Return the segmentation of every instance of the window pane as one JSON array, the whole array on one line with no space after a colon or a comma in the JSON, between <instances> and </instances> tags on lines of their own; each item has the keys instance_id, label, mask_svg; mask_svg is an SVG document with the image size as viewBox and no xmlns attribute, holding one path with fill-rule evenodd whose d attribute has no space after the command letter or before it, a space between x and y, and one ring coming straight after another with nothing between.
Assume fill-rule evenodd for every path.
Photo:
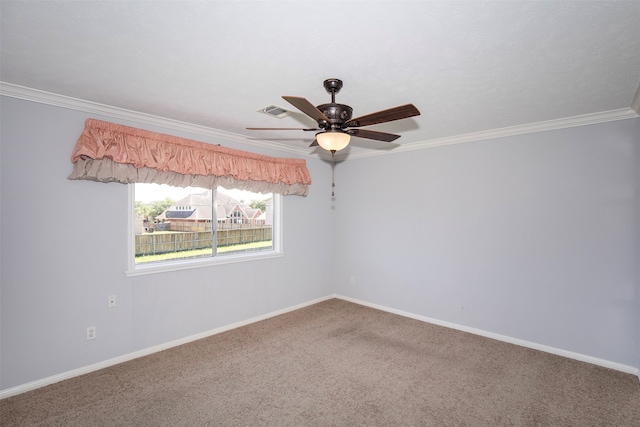
<instances>
[{"instance_id":1,"label":"window pane","mask_svg":"<svg viewBox=\"0 0 640 427\"><path fill-rule=\"evenodd\" d=\"M134 228L135 250L135 265L145 265L169 261L178 262L182 260L223 256L273 250L274 200L274 194L261 194L235 190L228 190L221 187L215 190L195 187L182 188L155 184L135 184L135 224Z\"/></svg>"}]
</instances>

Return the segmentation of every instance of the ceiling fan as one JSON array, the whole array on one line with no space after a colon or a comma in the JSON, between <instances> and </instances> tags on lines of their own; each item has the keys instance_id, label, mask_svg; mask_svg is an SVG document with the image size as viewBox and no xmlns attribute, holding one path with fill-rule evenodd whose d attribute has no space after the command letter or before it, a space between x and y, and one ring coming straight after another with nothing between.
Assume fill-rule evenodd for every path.
<instances>
[{"instance_id":1,"label":"ceiling fan","mask_svg":"<svg viewBox=\"0 0 640 427\"><path fill-rule=\"evenodd\" d=\"M335 103L335 96L341 89L344 83L340 80L333 78L324 81L324 87L331 96L331 103L315 106L303 97L283 96L283 98L305 114L317 122L319 128L247 128L247 130L290 130L317 131L316 138L310 146L319 146L333 154L337 151L343 149L349 144L351 136L387 142L392 142L401 136L399 135L376 131L363 129L361 127L398 120L420 115L418 110L413 104L407 104L355 118L352 118L353 108L347 105Z\"/></svg>"}]
</instances>

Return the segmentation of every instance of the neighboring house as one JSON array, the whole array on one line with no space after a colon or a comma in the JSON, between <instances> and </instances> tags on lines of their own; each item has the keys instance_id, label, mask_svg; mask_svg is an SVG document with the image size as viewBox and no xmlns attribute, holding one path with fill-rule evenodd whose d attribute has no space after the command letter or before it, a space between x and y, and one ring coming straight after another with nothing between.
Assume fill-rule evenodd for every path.
<instances>
[{"instance_id":1,"label":"neighboring house","mask_svg":"<svg viewBox=\"0 0 640 427\"><path fill-rule=\"evenodd\" d=\"M212 191L209 190L199 194L192 194L178 201L155 218L157 222L171 222L170 229L182 231L209 231L212 220ZM272 224L271 216L249 206L225 194L218 192L216 198L216 220L218 224L238 224L267 225ZM272 197L266 200L268 212L271 212Z\"/></svg>"},{"instance_id":2,"label":"neighboring house","mask_svg":"<svg viewBox=\"0 0 640 427\"><path fill-rule=\"evenodd\" d=\"M244 224L265 225L265 217L259 209L252 208L247 204L242 203L231 197L222 193L218 193L216 202L217 206L217 222L220 224Z\"/></svg>"}]
</instances>

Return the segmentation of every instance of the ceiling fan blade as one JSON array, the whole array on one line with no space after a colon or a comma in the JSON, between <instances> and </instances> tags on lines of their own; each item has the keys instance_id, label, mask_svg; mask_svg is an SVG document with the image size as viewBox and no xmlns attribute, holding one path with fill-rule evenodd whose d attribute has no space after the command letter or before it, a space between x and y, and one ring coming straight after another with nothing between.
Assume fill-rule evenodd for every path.
<instances>
[{"instance_id":1,"label":"ceiling fan blade","mask_svg":"<svg viewBox=\"0 0 640 427\"><path fill-rule=\"evenodd\" d=\"M329 123L329 120L324 113L323 113L312 104L306 99L302 97L288 96L283 96L282 98L289 102L301 111L318 122L323 121Z\"/></svg>"},{"instance_id":2,"label":"ceiling fan blade","mask_svg":"<svg viewBox=\"0 0 640 427\"><path fill-rule=\"evenodd\" d=\"M383 132L361 129L351 129L346 132L353 136L369 139L388 142L392 142L400 137L400 135L392 134Z\"/></svg>"},{"instance_id":3,"label":"ceiling fan blade","mask_svg":"<svg viewBox=\"0 0 640 427\"><path fill-rule=\"evenodd\" d=\"M314 140L309 147L312 147L319 146L319 144L317 140L318 139L314 139Z\"/></svg>"},{"instance_id":4,"label":"ceiling fan blade","mask_svg":"<svg viewBox=\"0 0 640 427\"><path fill-rule=\"evenodd\" d=\"M289 130L308 131L317 131L321 129L311 128L245 128L248 130Z\"/></svg>"},{"instance_id":5,"label":"ceiling fan blade","mask_svg":"<svg viewBox=\"0 0 640 427\"><path fill-rule=\"evenodd\" d=\"M352 119L345 124L345 127L358 127L393 121L420 115L419 110L412 104L403 105Z\"/></svg>"}]
</instances>

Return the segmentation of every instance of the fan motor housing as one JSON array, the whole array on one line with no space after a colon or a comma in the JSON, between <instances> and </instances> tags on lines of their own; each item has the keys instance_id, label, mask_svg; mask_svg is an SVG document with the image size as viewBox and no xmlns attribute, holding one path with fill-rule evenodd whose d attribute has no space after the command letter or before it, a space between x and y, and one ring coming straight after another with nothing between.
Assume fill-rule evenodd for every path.
<instances>
[{"instance_id":1,"label":"fan motor housing","mask_svg":"<svg viewBox=\"0 0 640 427\"><path fill-rule=\"evenodd\" d=\"M330 103L328 104L323 104L316 107L319 110L327 117L332 125L342 125L351 119L353 110L350 106L342 104Z\"/></svg>"}]
</instances>

